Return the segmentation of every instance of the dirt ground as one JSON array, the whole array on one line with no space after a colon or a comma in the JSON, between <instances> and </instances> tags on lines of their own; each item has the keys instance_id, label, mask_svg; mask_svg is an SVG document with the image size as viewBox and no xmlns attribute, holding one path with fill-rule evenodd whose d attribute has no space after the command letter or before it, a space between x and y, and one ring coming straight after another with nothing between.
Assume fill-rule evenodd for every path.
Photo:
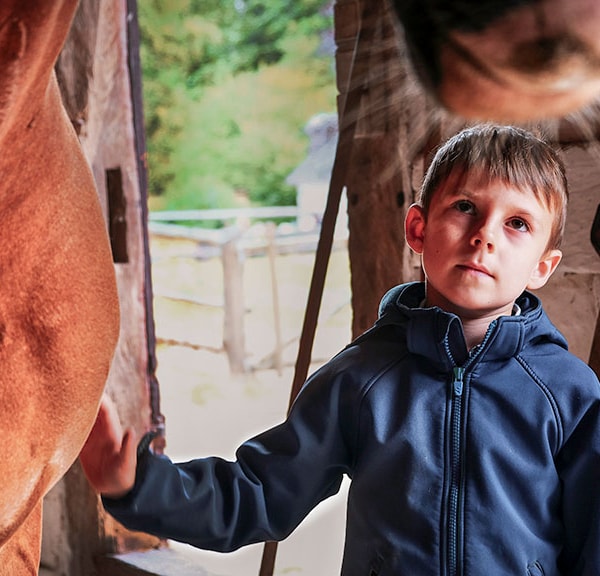
<instances>
[{"instance_id":1,"label":"dirt ground","mask_svg":"<svg viewBox=\"0 0 600 576\"><path fill-rule=\"evenodd\" d=\"M270 268L266 257L247 258L244 262L244 323L248 374L235 377L230 376L226 355L222 350L223 318L223 277L220 258L198 259L197 246L191 242L152 237L151 244L159 380L161 389L161 403L167 426L167 454L177 462L209 454L233 459L235 448L245 439L280 422L286 413L314 257L312 253L281 255L276 260L275 274L280 305L282 341L286 343L283 353L283 371L278 375L271 360L276 345ZM339 573L344 533L345 483L339 495L320 505L287 540L279 545L275 575L322 576ZM345 249L334 251L330 264L313 355L312 371L343 347L350 338L350 294L348 256ZM219 576L248 576L258 574L263 546L255 545L230 554L206 552L172 542L173 547L189 556L206 571Z\"/></svg>"}]
</instances>

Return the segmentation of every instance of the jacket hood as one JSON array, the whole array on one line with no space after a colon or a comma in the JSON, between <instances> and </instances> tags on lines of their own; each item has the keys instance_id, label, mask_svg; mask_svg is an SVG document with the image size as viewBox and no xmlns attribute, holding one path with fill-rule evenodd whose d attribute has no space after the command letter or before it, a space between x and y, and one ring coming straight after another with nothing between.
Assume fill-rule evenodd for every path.
<instances>
[{"instance_id":1,"label":"jacket hood","mask_svg":"<svg viewBox=\"0 0 600 576\"><path fill-rule=\"evenodd\" d=\"M469 358L469 352L467 348L460 318L437 307L425 308L421 307L425 297L425 282L414 282L394 287L385 294L379 306L379 316L376 326L391 325L402 325L406 331L407 343L410 352L425 356L445 370L457 365L463 365ZM486 335L478 350L480 360L499 360L508 358L520 353L533 343L538 344L542 342L552 343L568 349L567 341L545 314L540 299L526 290L516 301L522 312L515 316L502 316L491 323Z\"/></svg>"}]
</instances>

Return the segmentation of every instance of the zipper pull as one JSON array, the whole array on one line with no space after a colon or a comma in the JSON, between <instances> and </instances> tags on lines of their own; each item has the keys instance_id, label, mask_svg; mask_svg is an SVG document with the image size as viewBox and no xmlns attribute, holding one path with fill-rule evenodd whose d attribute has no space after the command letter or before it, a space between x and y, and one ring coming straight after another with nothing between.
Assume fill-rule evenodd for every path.
<instances>
[{"instance_id":1,"label":"zipper pull","mask_svg":"<svg viewBox=\"0 0 600 576\"><path fill-rule=\"evenodd\" d=\"M464 368L460 367L454 367L453 371L454 373L453 389L456 396L462 396L463 390L463 384Z\"/></svg>"}]
</instances>

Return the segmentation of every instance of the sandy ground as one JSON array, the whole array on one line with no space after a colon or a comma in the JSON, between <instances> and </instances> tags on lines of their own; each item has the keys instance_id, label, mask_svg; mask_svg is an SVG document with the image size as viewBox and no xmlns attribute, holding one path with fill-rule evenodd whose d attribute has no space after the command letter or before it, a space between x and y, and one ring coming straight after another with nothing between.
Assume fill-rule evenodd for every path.
<instances>
[{"instance_id":1,"label":"sandy ground","mask_svg":"<svg viewBox=\"0 0 600 576\"><path fill-rule=\"evenodd\" d=\"M214 351L222 346L223 298L222 270L219 258L200 260L194 257L198 251L192 243L153 238L151 244L156 326L162 409L167 421L167 454L176 461L214 454L230 459L240 442L281 421L286 413L314 256L309 253L281 256L276 261L277 292L280 300L282 341L288 343L283 353L284 367L280 375L275 369L255 369L267 365L275 347L275 331L270 269L266 258L247 258L244 263L245 333L248 365L251 369L246 375L235 377L230 375L225 353ZM275 575L322 576L337 574L340 569L344 531L344 511L347 482L339 494L319 506L288 539L279 545ZM350 291L347 252L341 249L332 255L314 350L312 371L346 344L350 336ZM263 545L254 545L230 554L206 552L172 542L173 547L192 557L198 566L215 575L244 576L259 574ZM185 299L205 303L191 303Z\"/></svg>"}]
</instances>

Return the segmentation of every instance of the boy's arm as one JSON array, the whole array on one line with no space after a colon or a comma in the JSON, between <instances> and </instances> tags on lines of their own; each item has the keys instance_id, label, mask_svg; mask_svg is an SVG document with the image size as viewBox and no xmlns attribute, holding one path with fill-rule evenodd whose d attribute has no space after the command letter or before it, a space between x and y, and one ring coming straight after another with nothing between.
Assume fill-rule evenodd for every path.
<instances>
[{"instance_id":1,"label":"boy's arm","mask_svg":"<svg viewBox=\"0 0 600 576\"><path fill-rule=\"evenodd\" d=\"M80 454L80 460L85 474L93 488L104 496L111 498L119 498L125 496L134 486L137 462L136 449L136 439L134 431L130 429L123 432L115 406L108 398L104 397L100 406L96 421Z\"/></svg>"},{"instance_id":2,"label":"boy's arm","mask_svg":"<svg viewBox=\"0 0 600 576\"><path fill-rule=\"evenodd\" d=\"M147 532L160 537L182 541L201 548L227 552L248 544L268 540L279 540L287 536L316 504L339 490L343 474L349 472L351 457L343 430L347 402L339 398L342 391L353 387L341 374L318 376L305 386L286 421L242 444L237 451L234 462L214 457L196 459L185 463L173 463L166 456L154 454L144 446L138 452L135 486L124 498L102 498L107 511L129 529Z\"/></svg>"}]
</instances>

